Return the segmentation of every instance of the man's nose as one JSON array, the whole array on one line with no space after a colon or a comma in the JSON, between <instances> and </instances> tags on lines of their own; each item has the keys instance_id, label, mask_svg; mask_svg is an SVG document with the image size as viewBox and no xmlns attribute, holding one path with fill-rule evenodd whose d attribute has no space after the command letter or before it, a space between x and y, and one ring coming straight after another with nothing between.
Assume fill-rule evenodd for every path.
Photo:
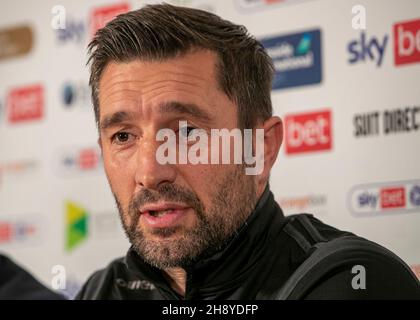
<instances>
[{"instance_id":1,"label":"man's nose","mask_svg":"<svg viewBox=\"0 0 420 320\"><path fill-rule=\"evenodd\" d=\"M142 187L150 189L157 189L162 185L168 183L174 183L176 176L176 168L175 164L161 164L157 161L156 152L160 144L155 140L151 140L141 146L137 153L136 181L136 185Z\"/></svg>"}]
</instances>

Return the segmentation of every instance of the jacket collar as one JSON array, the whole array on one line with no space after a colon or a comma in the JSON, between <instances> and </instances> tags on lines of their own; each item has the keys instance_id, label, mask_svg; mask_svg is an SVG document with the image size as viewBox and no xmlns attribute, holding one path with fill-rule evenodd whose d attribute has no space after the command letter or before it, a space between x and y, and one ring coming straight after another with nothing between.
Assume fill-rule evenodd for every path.
<instances>
[{"instance_id":1,"label":"jacket collar","mask_svg":"<svg viewBox=\"0 0 420 320\"><path fill-rule=\"evenodd\" d=\"M215 298L237 287L248 277L252 275L261 262L261 257L270 245L269 237L283 224L284 216L280 208L274 200L273 195L267 185L255 208L241 228L236 233L223 249L208 258L203 259L186 269L187 279L185 299L194 299ZM162 271L146 263L131 246L126 256L125 262L129 270L144 279L152 282L166 298L173 299L180 298L170 287L163 276Z\"/></svg>"}]
</instances>

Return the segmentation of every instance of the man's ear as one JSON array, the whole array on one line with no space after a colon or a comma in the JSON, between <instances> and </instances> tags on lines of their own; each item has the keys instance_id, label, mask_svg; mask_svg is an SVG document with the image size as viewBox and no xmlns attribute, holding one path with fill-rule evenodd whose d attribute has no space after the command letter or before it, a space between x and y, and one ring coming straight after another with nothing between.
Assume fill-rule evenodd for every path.
<instances>
[{"instance_id":1,"label":"man's ear","mask_svg":"<svg viewBox=\"0 0 420 320\"><path fill-rule=\"evenodd\" d=\"M264 130L264 167L262 172L257 178L257 185L261 192L264 190L265 186L268 181L270 171L276 160L283 140L283 123L280 117L274 116L265 121L262 125L262 129Z\"/></svg>"}]
</instances>

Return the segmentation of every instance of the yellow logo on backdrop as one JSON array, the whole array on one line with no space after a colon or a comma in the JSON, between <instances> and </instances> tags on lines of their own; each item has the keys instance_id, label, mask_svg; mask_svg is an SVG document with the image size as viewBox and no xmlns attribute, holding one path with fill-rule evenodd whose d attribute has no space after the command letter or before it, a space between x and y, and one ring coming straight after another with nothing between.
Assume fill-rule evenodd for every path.
<instances>
[{"instance_id":1,"label":"yellow logo on backdrop","mask_svg":"<svg viewBox=\"0 0 420 320\"><path fill-rule=\"evenodd\" d=\"M88 215L87 211L83 208L72 202L68 201L65 203L66 209L66 250L71 251L83 242L87 238L88 234Z\"/></svg>"}]
</instances>

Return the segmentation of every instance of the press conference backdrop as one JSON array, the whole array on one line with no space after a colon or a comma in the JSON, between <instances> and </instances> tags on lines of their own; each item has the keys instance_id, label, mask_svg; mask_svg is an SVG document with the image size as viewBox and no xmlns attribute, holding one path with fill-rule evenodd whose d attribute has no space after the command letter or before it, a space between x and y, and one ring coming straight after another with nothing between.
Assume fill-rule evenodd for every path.
<instances>
[{"instance_id":1,"label":"press conference backdrop","mask_svg":"<svg viewBox=\"0 0 420 320\"><path fill-rule=\"evenodd\" d=\"M398 254L416 271L420 269L420 0L391 1L373 0L239 0L197 1L168 1L168 3L207 10L247 27L251 33L263 42L274 62L276 71L272 91L274 111L285 123L285 139L276 164L271 172L271 188L286 214L308 211L325 222L378 242ZM0 251L9 254L49 287L62 287L65 278L65 293L71 297L92 272L124 254L129 246L121 227L117 211L103 170L90 98L86 47L95 31L116 15L157 1L111 1L105 0L83 1L56 0L34 1L15 0L0 2Z\"/></svg>"}]
</instances>

